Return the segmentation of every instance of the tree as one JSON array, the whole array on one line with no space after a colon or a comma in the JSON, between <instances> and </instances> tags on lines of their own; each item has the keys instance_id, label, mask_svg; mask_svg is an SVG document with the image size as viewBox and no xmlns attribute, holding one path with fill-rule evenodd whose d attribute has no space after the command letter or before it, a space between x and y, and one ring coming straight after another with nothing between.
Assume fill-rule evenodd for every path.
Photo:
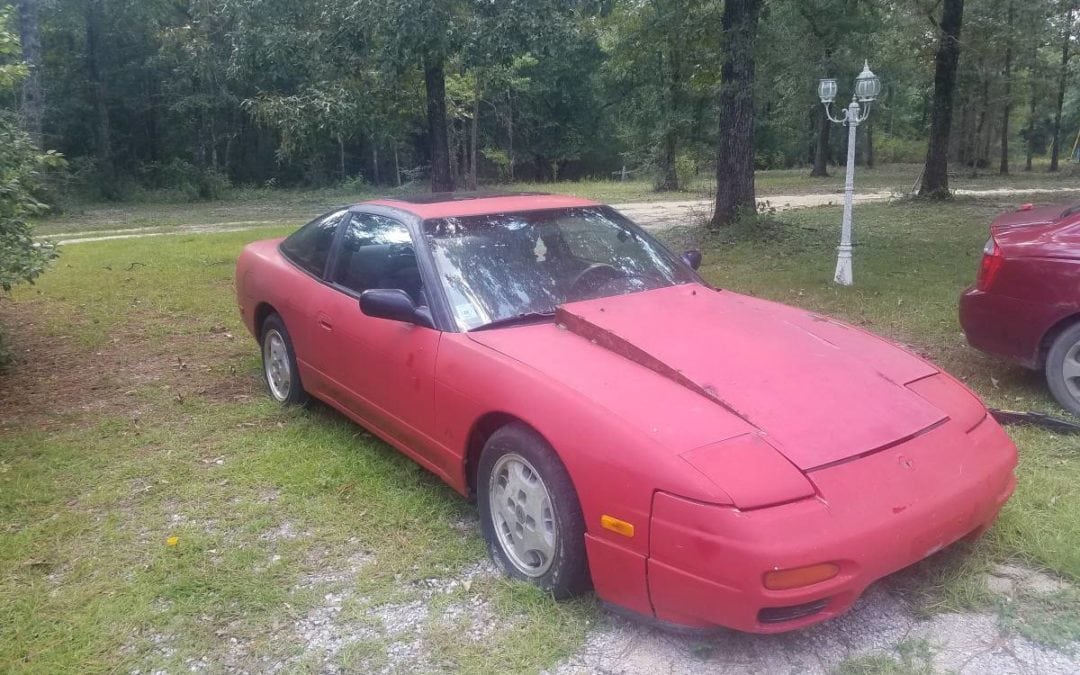
<instances>
[{"instance_id":1,"label":"tree","mask_svg":"<svg viewBox=\"0 0 1080 675\"><path fill-rule=\"evenodd\" d=\"M42 58L40 35L40 0L18 0L20 39L22 50L22 60L27 68L27 75L22 85L20 113L24 127L37 147L43 147L42 136L44 109L44 96L41 78Z\"/></svg>"},{"instance_id":2,"label":"tree","mask_svg":"<svg viewBox=\"0 0 1080 675\"><path fill-rule=\"evenodd\" d=\"M1060 147L1062 140L1061 135L1062 117L1068 78L1068 68L1070 57L1070 48L1073 35L1074 14L1077 7L1077 0L1063 0L1061 57L1058 76L1058 86L1052 136L1051 162L1048 171L1055 172L1059 170Z\"/></svg>"},{"instance_id":3,"label":"tree","mask_svg":"<svg viewBox=\"0 0 1080 675\"><path fill-rule=\"evenodd\" d=\"M605 96L618 103L611 113L622 142L632 149L626 159L638 169L648 169L653 174L655 190L660 191L676 190L692 176L679 174L680 157L689 158L698 154L698 140L708 135L701 127L708 116L700 114L710 104L715 105L713 89L716 69L705 66L713 58L717 12L714 4L682 0L649 0L645 2L627 1L617 3L603 24L601 40L605 54L602 69ZM684 162L682 167L693 167L693 162Z\"/></svg>"},{"instance_id":4,"label":"tree","mask_svg":"<svg viewBox=\"0 0 1080 675\"><path fill-rule=\"evenodd\" d=\"M1009 150L1010 128L1010 121L1012 110L1012 83L1013 45L1014 39L1013 35L1015 10L1014 0L1007 0L1006 41L1003 70L1004 84L1005 88L1002 105L1001 118L1000 153L999 174L1006 175L1010 173L1010 157Z\"/></svg>"},{"instance_id":5,"label":"tree","mask_svg":"<svg viewBox=\"0 0 1080 675\"><path fill-rule=\"evenodd\" d=\"M726 0L722 16L722 25L725 41L719 100L720 121L716 170L717 181L716 202L710 225L715 228L732 223L745 209L756 210L754 175L754 51L762 0Z\"/></svg>"},{"instance_id":6,"label":"tree","mask_svg":"<svg viewBox=\"0 0 1080 675\"><path fill-rule=\"evenodd\" d=\"M18 283L31 282L44 271L56 254L52 246L34 243L28 219L33 215L41 213L46 207L35 198L40 170L60 162L59 157L53 153L41 154L29 135L20 127L17 116L5 111L0 114L0 290L7 292ZM0 93L10 93L27 74L27 69L22 63L9 63L10 59L19 57L20 49L18 39L8 28L11 17L8 9L0 10L0 68Z\"/></svg>"},{"instance_id":7,"label":"tree","mask_svg":"<svg viewBox=\"0 0 1080 675\"><path fill-rule=\"evenodd\" d=\"M934 86L929 142L919 195L930 198L941 198L949 196L948 160L955 86L960 53L960 38L965 0L943 0L941 18L938 24L938 45L935 61Z\"/></svg>"}]
</instances>

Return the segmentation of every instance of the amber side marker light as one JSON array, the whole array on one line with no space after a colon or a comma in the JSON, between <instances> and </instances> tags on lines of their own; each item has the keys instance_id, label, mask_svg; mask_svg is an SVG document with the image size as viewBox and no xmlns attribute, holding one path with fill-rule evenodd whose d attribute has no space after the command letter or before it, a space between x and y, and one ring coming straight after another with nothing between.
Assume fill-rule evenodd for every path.
<instances>
[{"instance_id":1,"label":"amber side marker light","mask_svg":"<svg viewBox=\"0 0 1080 675\"><path fill-rule=\"evenodd\" d=\"M813 585L833 578L839 573L840 569L838 565L831 563L823 563L815 565L784 570L776 570L768 572L764 575L764 586L771 590L785 590Z\"/></svg>"},{"instance_id":2,"label":"amber side marker light","mask_svg":"<svg viewBox=\"0 0 1080 675\"><path fill-rule=\"evenodd\" d=\"M601 516L601 526L606 529L627 537L634 537L634 525L630 523L605 514Z\"/></svg>"}]
</instances>

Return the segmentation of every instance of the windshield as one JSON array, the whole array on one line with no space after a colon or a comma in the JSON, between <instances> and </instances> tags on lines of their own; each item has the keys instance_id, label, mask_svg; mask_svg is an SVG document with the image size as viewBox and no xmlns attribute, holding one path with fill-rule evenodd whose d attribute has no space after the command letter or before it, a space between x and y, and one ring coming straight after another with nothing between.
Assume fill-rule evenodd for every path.
<instances>
[{"instance_id":1,"label":"windshield","mask_svg":"<svg viewBox=\"0 0 1080 675\"><path fill-rule=\"evenodd\" d=\"M459 329L469 330L489 324L553 313L558 305L575 301L631 293L695 281L693 273L638 228L607 207L592 207L435 219L424 222L424 233Z\"/></svg>"}]
</instances>

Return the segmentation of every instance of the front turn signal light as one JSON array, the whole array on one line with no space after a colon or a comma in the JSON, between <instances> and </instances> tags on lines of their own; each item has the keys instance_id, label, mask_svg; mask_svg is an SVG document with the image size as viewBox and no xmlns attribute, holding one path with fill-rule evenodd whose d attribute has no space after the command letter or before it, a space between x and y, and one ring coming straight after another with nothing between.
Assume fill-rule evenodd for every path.
<instances>
[{"instance_id":1,"label":"front turn signal light","mask_svg":"<svg viewBox=\"0 0 1080 675\"><path fill-rule=\"evenodd\" d=\"M633 538L635 529L633 524L623 520L605 514L601 516L601 525L603 528L629 538Z\"/></svg>"},{"instance_id":2,"label":"front turn signal light","mask_svg":"<svg viewBox=\"0 0 1080 675\"><path fill-rule=\"evenodd\" d=\"M764 586L771 590L785 590L813 585L834 578L840 571L839 566L833 563L822 563L809 566L784 570L776 570L768 572L764 575Z\"/></svg>"}]
</instances>

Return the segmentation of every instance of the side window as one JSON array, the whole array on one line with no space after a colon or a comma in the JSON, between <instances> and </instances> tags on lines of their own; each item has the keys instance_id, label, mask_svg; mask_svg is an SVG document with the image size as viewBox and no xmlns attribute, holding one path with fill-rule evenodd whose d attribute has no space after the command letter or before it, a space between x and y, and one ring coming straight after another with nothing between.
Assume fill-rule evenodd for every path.
<instances>
[{"instance_id":1,"label":"side window","mask_svg":"<svg viewBox=\"0 0 1080 675\"><path fill-rule=\"evenodd\" d=\"M339 211L320 217L304 226L285 240L281 246L283 252L295 263L316 276L322 277L338 225L347 211Z\"/></svg>"},{"instance_id":2,"label":"side window","mask_svg":"<svg viewBox=\"0 0 1080 675\"><path fill-rule=\"evenodd\" d=\"M406 291L418 305L427 305L423 291L421 277L409 231L404 224L389 218L373 214L353 214L346 223L333 273L335 283L356 293L371 289L398 289Z\"/></svg>"}]
</instances>

